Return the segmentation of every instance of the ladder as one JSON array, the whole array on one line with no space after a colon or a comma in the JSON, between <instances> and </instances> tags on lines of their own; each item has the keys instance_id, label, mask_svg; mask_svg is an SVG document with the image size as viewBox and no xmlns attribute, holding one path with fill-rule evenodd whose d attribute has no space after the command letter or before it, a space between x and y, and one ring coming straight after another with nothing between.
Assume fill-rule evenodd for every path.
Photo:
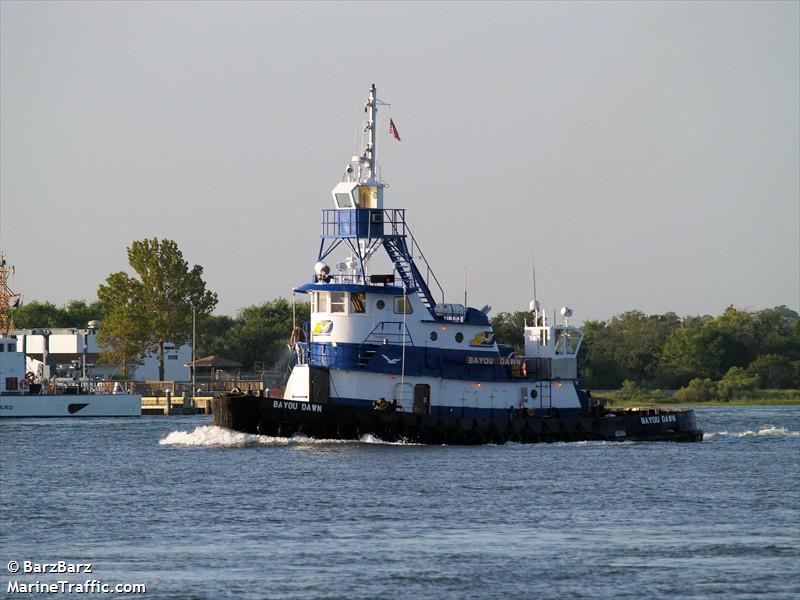
<instances>
[{"instance_id":1,"label":"ladder","mask_svg":"<svg viewBox=\"0 0 800 600\"><path fill-rule=\"evenodd\" d=\"M397 271L406 287L415 289L418 296L426 308L432 312L436 302L422 276L409 253L407 246L404 239L399 237L383 238L383 245L394 264Z\"/></svg>"}]
</instances>

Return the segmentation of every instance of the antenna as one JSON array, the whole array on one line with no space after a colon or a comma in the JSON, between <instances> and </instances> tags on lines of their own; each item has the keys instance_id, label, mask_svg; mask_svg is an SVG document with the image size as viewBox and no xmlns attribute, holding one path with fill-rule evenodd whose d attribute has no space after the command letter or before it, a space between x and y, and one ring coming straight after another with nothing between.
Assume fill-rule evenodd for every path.
<instances>
[{"instance_id":1,"label":"antenna","mask_svg":"<svg viewBox=\"0 0 800 600\"><path fill-rule=\"evenodd\" d=\"M536 247L532 246L532 276L533 288L534 302L537 302L536 279L535 255L535 248Z\"/></svg>"},{"instance_id":2,"label":"antenna","mask_svg":"<svg viewBox=\"0 0 800 600\"><path fill-rule=\"evenodd\" d=\"M467 306L467 268L465 265L464 270L464 303L465 309Z\"/></svg>"},{"instance_id":3,"label":"antenna","mask_svg":"<svg viewBox=\"0 0 800 600\"><path fill-rule=\"evenodd\" d=\"M536 281L535 254L535 250L532 244L532 273L533 293L534 299L530 302L529 306L533 319L533 326L545 326L544 317L544 311L540 312L541 308L537 298Z\"/></svg>"},{"instance_id":4,"label":"antenna","mask_svg":"<svg viewBox=\"0 0 800 600\"><path fill-rule=\"evenodd\" d=\"M364 132L367 140L359 162L359 181L371 181L376 179L376 136L377 98L376 85L372 84L365 106L365 111L367 114L367 121L364 128ZM366 178L363 174L362 167L367 173Z\"/></svg>"}]
</instances>

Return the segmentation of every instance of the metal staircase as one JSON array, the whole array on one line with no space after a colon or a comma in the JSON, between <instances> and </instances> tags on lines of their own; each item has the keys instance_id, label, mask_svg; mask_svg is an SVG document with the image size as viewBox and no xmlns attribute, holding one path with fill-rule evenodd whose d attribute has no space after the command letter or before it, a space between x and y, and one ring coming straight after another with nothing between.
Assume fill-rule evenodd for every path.
<instances>
[{"instance_id":1,"label":"metal staircase","mask_svg":"<svg viewBox=\"0 0 800 600\"><path fill-rule=\"evenodd\" d=\"M357 366L362 369L366 367L370 361L377 351L380 346L376 344L363 344L360 348L358 358Z\"/></svg>"},{"instance_id":2,"label":"metal staircase","mask_svg":"<svg viewBox=\"0 0 800 600\"><path fill-rule=\"evenodd\" d=\"M389 345L397 346L399 345L410 346L414 346L413 339L405 323L401 321L382 321L375 325L371 332L364 339L359 347L356 366L362 369L366 367L381 347Z\"/></svg>"},{"instance_id":3,"label":"metal staircase","mask_svg":"<svg viewBox=\"0 0 800 600\"><path fill-rule=\"evenodd\" d=\"M418 269L411 258L403 238L383 238L383 245L394 264L397 271L406 287L415 289L417 294L425 306L431 311L436 303L427 285Z\"/></svg>"}]
</instances>

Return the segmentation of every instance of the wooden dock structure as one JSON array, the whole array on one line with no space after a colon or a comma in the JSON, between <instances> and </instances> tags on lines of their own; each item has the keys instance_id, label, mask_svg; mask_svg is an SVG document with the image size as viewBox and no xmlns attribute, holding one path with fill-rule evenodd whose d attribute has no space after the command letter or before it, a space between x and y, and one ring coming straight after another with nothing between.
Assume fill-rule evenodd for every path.
<instances>
[{"instance_id":1,"label":"wooden dock structure","mask_svg":"<svg viewBox=\"0 0 800 600\"><path fill-rule=\"evenodd\" d=\"M142 396L141 407L142 415L182 415L211 414L212 400L213 396L195 396L193 399L189 394L174 396L170 394L156 396Z\"/></svg>"}]
</instances>

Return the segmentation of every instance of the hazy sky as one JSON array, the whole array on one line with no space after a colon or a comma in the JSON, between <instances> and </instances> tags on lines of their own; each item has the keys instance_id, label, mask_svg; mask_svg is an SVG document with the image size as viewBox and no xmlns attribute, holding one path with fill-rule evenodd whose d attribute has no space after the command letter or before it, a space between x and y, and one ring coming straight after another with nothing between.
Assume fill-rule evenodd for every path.
<instances>
[{"instance_id":1,"label":"hazy sky","mask_svg":"<svg viewBox=\"0 0 800 600\"><path fill-rule=\"evenodd\" d=\"M234 314L238 308L283 295L310 277L318 248L320 209L332 207L330 192L354 150L354 132L371 82L391 108L403 142L388 139L388 110L380 112L379 156L387 188L386 207L407 208L413 229L452 303L463 300L464 267L468 268L470 305L492 304L495 311L525 309L531 297L531 252L535 245L539 299L549 308L570 304L579 320L608 317L629 309L684 314L718 314L728 305L756 309L782 304L800 309L800 2L622 3L425 3L1 2L0 7L0 185L2 246L17 270L12 286L29 300L94 299L96 288L111 272L128 268L125 250L132 240L155 236L176 240L190 264L203 264L208 286L219 294L218 313Z\"/></svg>"}]
</instances>

